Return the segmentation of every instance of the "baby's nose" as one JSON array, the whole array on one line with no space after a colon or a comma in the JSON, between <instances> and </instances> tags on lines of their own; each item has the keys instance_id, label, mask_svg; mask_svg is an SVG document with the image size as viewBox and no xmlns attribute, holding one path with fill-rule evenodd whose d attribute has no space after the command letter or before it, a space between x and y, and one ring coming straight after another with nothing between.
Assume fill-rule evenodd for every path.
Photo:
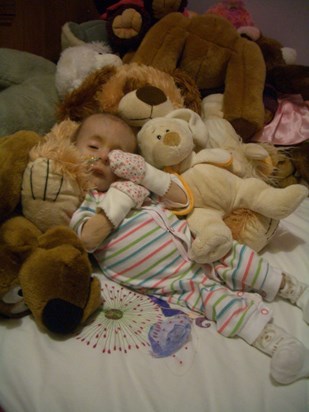
<instances>
[{"instance_id":1,"label":"baby's nose","mask_svg":"<svg viewBox=\"0 0 309 412\"><path fill-rule=\"evenodd\" d=\"M101 149L99 152L99 157L101 160L105 165L109 165L109 159L108 154L109 156L110 150L108 149Z\"/></svg>"}]
</instances>

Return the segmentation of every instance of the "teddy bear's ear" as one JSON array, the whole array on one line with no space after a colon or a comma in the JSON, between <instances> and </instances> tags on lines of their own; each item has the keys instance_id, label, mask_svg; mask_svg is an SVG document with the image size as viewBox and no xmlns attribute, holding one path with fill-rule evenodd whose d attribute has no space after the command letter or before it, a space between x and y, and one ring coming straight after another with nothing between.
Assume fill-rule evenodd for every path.
<instances>
[{"instance_id":1,"label":"teddy bear's ear","mask_svg":"<svg viewBox=\"0 0 309 412\"><path fill-rule=\"evenodd\" d=\"M193 139L195 145L201 148L205 148L208 140L208 134L207 129L203 121L199 115L193 111L189 109L176 109L169 113L166 117L170 118L174 118L178 119L183 120L187 123L189 128L191 131Z\"/></svg>"}]
</instances>

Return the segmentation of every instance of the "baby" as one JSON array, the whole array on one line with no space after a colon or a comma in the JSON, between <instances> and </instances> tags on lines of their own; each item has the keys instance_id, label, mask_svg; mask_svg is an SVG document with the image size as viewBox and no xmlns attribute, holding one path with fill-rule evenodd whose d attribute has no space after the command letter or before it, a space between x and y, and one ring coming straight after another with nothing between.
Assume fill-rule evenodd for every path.
<instances>
[{"instance_id":1,"label":"baby","mask_svg":"<svg viewBox=\"0 0 309 412\"><path fill-rule=\"evenodd\" d=\"M261 257L248 247L234 242L232 250L219 261L204 266L191 261L188 254L192 240L190 231L186 220L177 218L169 209L186 208L188 202L186 190L176 176L158 170L145 162L142 157L133 153L136 149L136 138L129 126L117 117L104 114L95 114L84 120L74 136L74 142L90 165L92 190L87 194L83 203L72 217L71 226L79 235L86 249L93 254L104 274L112 280L130 288L155 295L171 303L179 304L202 314L216 323L218 332L227 337L239 337L271 357L271 375L278 383L287 384L299 379L309 377L309 351L301 342L273 323L271 310L262 300L271 301L278 297L288 300L302 309L304 320L309 323L309 287L290 275L282 273L279 269L272 267Z\"/></svg>"}]
</instances>

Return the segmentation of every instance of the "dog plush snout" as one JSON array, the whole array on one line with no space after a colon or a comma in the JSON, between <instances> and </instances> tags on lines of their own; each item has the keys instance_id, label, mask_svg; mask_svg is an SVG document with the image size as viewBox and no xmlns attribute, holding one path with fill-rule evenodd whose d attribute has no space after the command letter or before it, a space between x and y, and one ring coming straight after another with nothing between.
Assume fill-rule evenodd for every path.
<instances>
[{"instance_id":1,"label":"dog plush snout","mask_svg":"<svg viewBox=\"0 0 309 412\"><path fill-rule=\"evenodd\" d=\"M163 143L168 146L178 146L180 143L180 137L178 133L174 132L167 132L164 137L163 139Z\"/></svg>"},{"instance_id":2,"label":"dog plush snout","mask_svg":"<svg viewBox=\"0 0 309 412\"><path fill-rule=\"evenodd\" d=\"M138 89L137 88L136 94L137 98L148 105L155 106L159 105L167 101L167 98L164 92L160 89L154 86L145 86Z\"/></svg>"}]
</instances>

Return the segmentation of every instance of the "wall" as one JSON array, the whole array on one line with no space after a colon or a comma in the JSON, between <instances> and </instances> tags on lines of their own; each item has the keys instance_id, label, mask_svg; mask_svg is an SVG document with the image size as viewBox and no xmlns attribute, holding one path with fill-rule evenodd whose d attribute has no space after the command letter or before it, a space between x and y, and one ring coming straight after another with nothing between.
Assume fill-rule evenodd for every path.
<instances>
[{"instance_id":1,"label":"wall","mask_svg":"<svg viewBox=\"0 0 309 412\"><path fill-rule=\"evenodd\" d=\"M12 48L29 52L39 55L56 62L58 60L61 49L61 31L63 24L69 21L73 21L79 23L97 18L98 16L93 0L0 0L0 47Z\"/></svg>"},{"instance_id":2,"label":"wall","mask_svg":"<svg viewBox=\"0 0 309 412\"><path fill-rule=\"evenodd\" d=\"M300 64L309 65L309 0L248 0L244 2L246 8L250 13L256 25L266 36L271 37L279 41L286 46L293 47L297 52L297 59L296 63ZM209 0L188 0L188 8L197 12L202 13L218 2Z\"/></svg>"}]
</instances>

